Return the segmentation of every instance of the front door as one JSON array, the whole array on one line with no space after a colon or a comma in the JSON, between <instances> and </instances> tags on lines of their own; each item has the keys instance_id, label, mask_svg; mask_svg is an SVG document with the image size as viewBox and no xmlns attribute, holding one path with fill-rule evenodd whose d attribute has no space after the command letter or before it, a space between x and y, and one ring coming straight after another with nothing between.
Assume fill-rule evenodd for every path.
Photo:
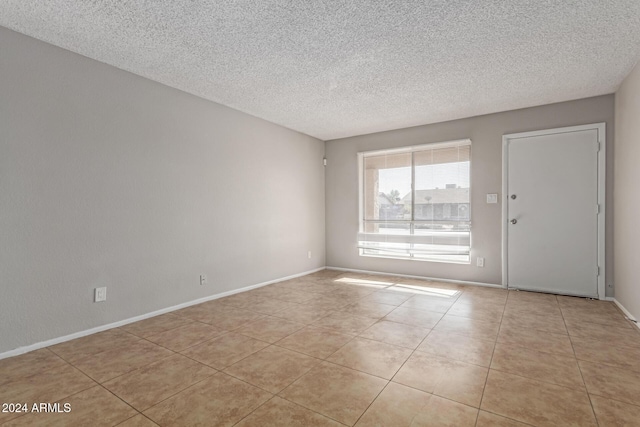
<instances>
[{"instance_id":1,"label":"front door","mask_svg":"<svg viewBox=\"0 0 640 427\"><path fill-rule=\"evenodd\" d=\"M504 153L506 161L504 202L506 206L505 215L506 247L506 284L511 288L598 298L599 254L599 216L604 207L599 205L599 153L604 136L604 124L508 135L504 137Z\"/></svg>"}]
</instances>

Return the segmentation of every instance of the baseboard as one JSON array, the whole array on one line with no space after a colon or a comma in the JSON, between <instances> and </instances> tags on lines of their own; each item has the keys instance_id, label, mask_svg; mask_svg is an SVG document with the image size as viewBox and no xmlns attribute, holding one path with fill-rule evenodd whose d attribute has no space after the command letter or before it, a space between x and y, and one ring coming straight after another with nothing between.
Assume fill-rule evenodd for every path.
<instances>
[{"instance_id":1,"label":"baseboard","mask_svg":"<svg viewBox=\"0 0 640 427\"><path fill-rule=\"evenodd\" d=\"M502 285L478 282L465 281L459 280L446 279L423 276L419 276L402 274L382 272L365 270L353 269L337 267L327 266L326 269L341 271L354 272L367 274L384 275L388 275L426 280L436 281L450 283L462 284L467 285L487 287L505 289Z\"/></svg>"},{"instance_id":2,"label":"baseboard","mask_svg":"<svg viewBox=\"0 0 640 427\"><path fill-rule=\"evenodd\" d=\"M617 300L613 297L607 297L606 300L611 301L613 301L619 309L623 312L626 317L634 323L636 327L640 328L640 324L637 323L637 319Z\"/></svg>"},{"instance_id":3,"label":"baseboard","mask_svg":"<svg viewBox=\"0 0 640 427\"><path fill-rule=\"evenodd\" d=\"M36 350L89 335L149 318L174 311L194 305L262 287L275 283L307 275L319 271L323 270L327 267L321 267L315 269L292 275L248 286L201 298L158 310L104 325L81 331L60 337L36 343L5 352L0 353L0 360Z\"/></svg>"}]
</instances>

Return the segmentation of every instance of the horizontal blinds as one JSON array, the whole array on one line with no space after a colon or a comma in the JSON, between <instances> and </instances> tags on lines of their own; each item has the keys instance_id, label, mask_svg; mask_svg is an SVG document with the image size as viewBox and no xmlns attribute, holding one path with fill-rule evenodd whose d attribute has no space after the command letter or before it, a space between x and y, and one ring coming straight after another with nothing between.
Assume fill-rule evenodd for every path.
<instances>
[{"instance_id":1,"label":"horizontal blinds","mask_svg":"<svg viewBox=\"0 0 640 427\"><path fill-rule=\"evenodd\" d=\"M462 145L462 146L422 150L414 152L414 162L416 166L421 165L428 165L459 162L468 162L470 159L470 145Z\"/></svg>"},{"instance_id":2,"label":"horizontal blinds","mask_svg":"<svg viewBox=\"0 0 640 427\"><path fill-rule=\"evenodd\" d=\"M362 245L392 243L421 244L438 244L454 246L468 246L470 242L468 230L435 232L430 235L400 235L373 233L358 233L358 240Z\"/></svg>"},{"instance_id":3,"label":"horizontal blinds","mask_svg":"<svg viewBox=\"0 0 640 427\"><path fill-rule=\"evenodd\" d=\"M358 245L362 254L371 255L468 262L470 251L470 200L469 181L471 150L471 140L463 140L446 143L431 144L386 151L362 153L363 186L361 231L358 235Z\"/></svg>"},{"instance_id":4,"label":"horizontal blinds","mask_svg":"<svg viewBox=\"0 0 640 427\"><path fill-rule=\"evenodd\" d=\"M465 145L450 147L431 149L416 149L416 151L407 153L375 154L364 156L365 162L365 169L383 169L410 166L411 162L411 154L413 153L415 165L428 165L459 162L468 162L470 159L470 145Z\"/></svg>"},{"instance_id":5,"label":"horizontal blinds","mask_svg":"<svg viewBox=\"0 0 640 427\"><path fill-rule=\"evenodd\" d=\"M404 167L411 167L411 153L400 153L398 154L380 155L365 157L365 169L369 170L372 169L388 169Z\"/></svg>"}]
</instances>

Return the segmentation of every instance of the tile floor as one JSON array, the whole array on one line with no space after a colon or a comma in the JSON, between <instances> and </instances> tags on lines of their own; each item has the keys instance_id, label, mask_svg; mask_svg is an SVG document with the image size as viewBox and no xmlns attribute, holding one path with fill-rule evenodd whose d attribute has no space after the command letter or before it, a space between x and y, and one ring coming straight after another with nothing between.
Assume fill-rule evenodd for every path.
<instances>
[{"instance_id":1,"label":"tile floor","mask_svg":"<svg viewBox=\"0 0 640 427\"><path fill-rule=\"evenodd\" d=\"M640 330L626 319L612 303L559 296L325 270L318 273L252 290L0 361L0 403L68 403L71 413L30 413L0 412L1 426L41 425L52 426L341 426L592 426L640 425Z\"/></svg>"}]
</instances>

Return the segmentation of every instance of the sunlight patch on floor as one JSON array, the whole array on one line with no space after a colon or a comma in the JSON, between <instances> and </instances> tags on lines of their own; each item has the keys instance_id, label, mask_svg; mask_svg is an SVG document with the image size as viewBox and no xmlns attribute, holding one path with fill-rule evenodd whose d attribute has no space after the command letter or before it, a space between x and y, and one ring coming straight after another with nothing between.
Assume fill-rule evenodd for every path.
<instances>
[{"instance_id":1,"label":"sunlight patch on floor","mask_svg":"<svg viewBox=\"0 0 640 427\"><path fill-rule=\"evenodd\" d=\"M382 288L389 287L395 284L391 282L386 282L370 280L343 277L339 279L334 280L334 282L345 284L355 285L367 287Z\"/></svg>"},{"instance_id":2,"label":"sunlight patch on floor","mask_svg":"<svg viewBox=\"0 0 640 427\"><path fill-rule=\"evenodd\" d=\"M400 284L396 284L386 289L389 291L406 292L415 294L431 296L438 297L449 298L454 296L460 293L459 290L430 287L412 285Z\"/></svg>"}]
</instances>

